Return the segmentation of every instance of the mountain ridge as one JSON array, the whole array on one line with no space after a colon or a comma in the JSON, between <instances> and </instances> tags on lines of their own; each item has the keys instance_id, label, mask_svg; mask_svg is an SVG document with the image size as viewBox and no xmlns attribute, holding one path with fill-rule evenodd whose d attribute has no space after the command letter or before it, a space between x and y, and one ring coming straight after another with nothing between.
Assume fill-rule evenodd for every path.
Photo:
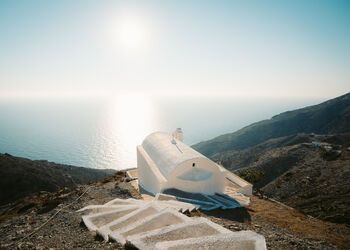
<instances>
[{"instance_id":1,"label":"mountain ridge","mask_svg":"<svg viewBox=\"0 0 350 250\"><path fill-rule=\"evenodd\" d=\"M224 134L207 141L203 141L192 146L193 148L209 157L216 153L232 150L241 150L257 144L272 138L276 138L301 133L317 133L322 134L350 132L350 92L343 95L326 101L319 104L281 113L271 118L254 123L232 133Z\"/></svg>"}]
</instances>

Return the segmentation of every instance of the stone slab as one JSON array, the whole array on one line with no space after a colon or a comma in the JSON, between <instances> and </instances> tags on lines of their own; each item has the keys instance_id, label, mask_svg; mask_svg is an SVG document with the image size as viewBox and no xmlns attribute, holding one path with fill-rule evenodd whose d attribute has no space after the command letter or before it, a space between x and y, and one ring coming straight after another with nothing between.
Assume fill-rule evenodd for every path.
<instances>
[{"instance_id":1,"label":"stone slab","mask_svg":"<svg viewBox=\"0 0 350 250\"><path fill-rule=\"evenodd\" d=\"M198 208L200 206L196 206L190 203L183 202L175 200L163 200L165 201L154 200L152 203L156 204L165 208L172 208L180 212L192 211Z\"/></svg>"},{"instance_id":2,"label":"stone slab","mask_svg":"<svg viewBox=\"0 0 350 250\"><path fill-rule=\"evenodd\" d=\"M129 225L125 227L117 232L113 232L109 234L109 239L115 240L122 244L126 244L126 238L133 235L152 231L161 228L165 229L169 226L178 224L191 221L191 218L188 217L171 209L166 209L156 214L149 216L139 221Z\"/></svg>"},{"instance_id":3,"label":"stone slab","mask_svg":"<svg viewBox=\"0 0 350 250\"><path fill-rule=\"evenodd\" d=\"M155 197L155 200L165 201L172 200L176 200L176 196L165 194L161 193L157 193Z\"/></svg>"},{"instance_id":4,"label":"stone slab","mask_svg":"<svg viewBox=\"0 0 350 250\"><path fill-rule=\"evenodd\" d=\"M155 249L160 250L180 250L184 249L189 250L205 249L207 250L230 249L258 250L266 250L266 242L264 237L252 231L242 231L238 232L233 232L225 234L216 235L200 238L191 238L182 240L172 241L166 241L160 242L155 245Z\"/></svg>"},{"instance_id":5,"label":"stone slab","mask_svg":"<svg viewBox=\"0 0 350 250\"><path fill-rule=\"evenodd\" d=\"M82 213L86 215L88 215L105 212L116 210L123 208L132 207L138 208L141 206L137 205L122 205L124 206L116 205L107 206L105 205L90 205L76 211L77 212Z\"/></svg>"},{"instance_id":6,"label":"stone slab","mask_svg":"<svg viewBox=\"0 0 350 250\"><path fill-rule=\"evenodd\" d=\"M155 230L150 232L131 236L132 237L127 237L127 246L131 246L135 247L139 249L154 249L154 248L158 242L167 241L172 241L191 238L206 237L211 235L215 235L225 233L232 232L214 223L207 219L203 218L193 218L191 221L180 224L170 226L165 229L163 228Z\"/></svg>"},{"instance_id":7,"label":"stone slab","mask_svg":"<svg viewBox=\"0 0 350 250\"><path fill-rule=\"evenodd\" d=\"M104 205L108 206L115 205L135 205L139 204L140 205L145 203L145 201L144 200L140 200L131 198L125 199L115 198L117 199L114 199L104 204Z\"/></svg>"},{"instance_id":8,"label":"stone slab","mask_svg":"<svg viewBox=\"0 0 350 250\"><path fill-rule=\"evenodd\" d=\"M117 232L122 231L124 227L128 227L127 226L143 219L149 216L154 215L158 213L162 210L162 208L152 203L151 203L136 210L124 216L110 222L111 223L106 223L97 230L97 233L101 236L107 241L109 240L109 235L113 233L113 232Z\"/></svg>"},{"instance_id":9,"label":"stone slab","mask_svg":"<svg viewBox=\"0 0 350 250\"><path fill-rule=\"evenodd\" d=\"M119 209L111 211L103 212L95 214L81 216L84 223L90 231L95 231L100 227L111 222L120 218L138 209L138 207L136 206L126 206Z\"/></svg>"}]
</instances>

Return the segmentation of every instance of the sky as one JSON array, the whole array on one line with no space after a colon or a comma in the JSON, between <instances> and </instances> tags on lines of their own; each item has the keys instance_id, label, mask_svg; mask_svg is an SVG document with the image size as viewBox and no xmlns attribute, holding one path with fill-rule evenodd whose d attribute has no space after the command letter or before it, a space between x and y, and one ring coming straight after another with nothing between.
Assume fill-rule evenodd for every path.
<instances>
[{"instance_id":1,"label":"sky","mask_svg":"<svg viewBox=\"0 0 350 250\"><path fill-rule=\"evenodd\" d=\"M61 96L107 96L123 93L158 95L180 95L250 97L298 97L305 98L334 97L350 91L350 2L334 0L282 1L232 1L179 0L167 1L117 1L63 0L57 1L1 0L0 5L0 98L50 97Z\"/></svg>"}]
</instances>

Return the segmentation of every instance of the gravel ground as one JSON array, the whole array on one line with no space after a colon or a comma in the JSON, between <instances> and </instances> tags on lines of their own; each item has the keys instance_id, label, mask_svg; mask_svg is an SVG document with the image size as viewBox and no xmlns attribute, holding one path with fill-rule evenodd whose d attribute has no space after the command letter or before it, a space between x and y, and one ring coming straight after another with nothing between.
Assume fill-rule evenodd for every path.
<instances>
[{"instance_id":1,"label":"gravel ground","mask_svg":"<svg viewBox=\"0 0 350 250\"><path fill-rule=\"evenodd\" d=\"M251 204L248 208L248 210L244 209L225 210L209 212L205 214L200 213L200 216L206 216L214 222L219 224L233 231L247 230L251 230L263 235L266 239L268 249L349 249L350 243L350 228L344 225L327 222L313 218L302 213L283 204L260 198L253 196L251 199Z\"/></svg>"},{"instance_id":2,"label":"gravel ground","mask_svg":"<svg viewBox=\"0 0 350 250\"><path fill-rule=\"evenodd\" d=\"M64 189L56 193L42 192L38 195L26 198L16 203L0 207L0 249L124 249L119 243L106 243L87 230L81 220L81 216L74 211L87 205L96 204L102 204L115 198L140 198L140 195L126 180L122 171L114 176L95 184L79 186L72 190ZM341 225L326 223L316 219L312 219L286 207L266 200L253 197L252 204L248 209L223 210L205 214L196 211L187 216L203 216L233 231L246 230L252 230L265 236L269 250L270 249L345 249L349 244L349 229ZM294 225L293 221L298 222L299 226ZM56 216L49 220L56 212ZM49 222L42 226L47 221Z\"/></svg>"},{"instance_id":3,"label":"gravel ground","mask_svg":"<svg viewBox=\"0 0 350 250\"><path fill-rule=\"evenodd\" d=\"M136 195L131 185L126 185L122 182L120 186L120 175L115 178L109 178L103 183L97 183L90 185L83 185L78 187L74 190L63 189L59 193L53 194L46 192L22 201L22 205L10 206L2 209L2 216L3 220L0 224L0 249L124 249L119 243L106 243L87 230L81 220L81 215L75 212L77 210L87 205L94 204L102 204L114 198L129 198ZM28 237L27 236L43 224L60 210L58 214L34 234ZM9 218L4 220L5 213ZM26 210L27 205L31 208ZM33 201L36 203L31 207ZM12 214L14 209L16 213Z\"/></svg>"}]
</instances>

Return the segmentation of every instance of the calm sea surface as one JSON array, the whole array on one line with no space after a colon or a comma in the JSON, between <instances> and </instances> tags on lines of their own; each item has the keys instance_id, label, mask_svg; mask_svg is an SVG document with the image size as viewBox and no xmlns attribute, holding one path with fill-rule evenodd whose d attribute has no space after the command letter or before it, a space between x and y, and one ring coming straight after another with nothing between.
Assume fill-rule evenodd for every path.
<instances>
[{"instance_id":1,"label":"calm sea surface","mask_svg":"<svg viewBox=\"0 0 350 250\"><path fill-rule=\"evenodd\" d=\"M33 159L43 159L55 162L93 168L105 168L122 169L136 166L136 145L141 143L145 136L154 131L166 131L171 132L177 127L181 127L184 132L184 141L190 145L226 133L231 132L257 121L268 118L281 112L317 103L322 100L308 100L296 99L292 100L280 99L245 99L223 98L182 98L149 98L138 96L121 96L111 100L84 100L20 101L0 101L0 152Z\"/></svg>"}]
</instances>

